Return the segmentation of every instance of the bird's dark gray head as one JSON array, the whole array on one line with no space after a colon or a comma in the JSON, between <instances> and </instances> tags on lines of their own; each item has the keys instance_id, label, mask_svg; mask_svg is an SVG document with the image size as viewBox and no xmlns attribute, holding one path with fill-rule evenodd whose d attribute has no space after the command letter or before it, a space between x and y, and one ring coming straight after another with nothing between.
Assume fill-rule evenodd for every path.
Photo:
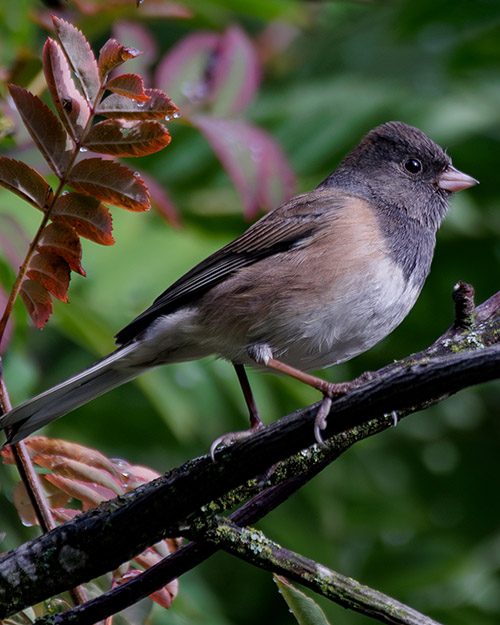
<instances>
[{"instance_id":1,"label":"bird's dark gray head","mask_svg":"<svg viewBox=\"0 0 500 625\"><path fill-rule=\"evenodd\" d=\"M344 159L333 173L321 185L337 187L354 194L358 195L371 202L384 211L389 210L393 214L400 212L407 218L416 220L426 227L437 230L448 209L448 200L451 193L477 183L474 179L454 169L450 158L441 147L434 142L423 132L402 122L388 122L370 131L362 140Z\"/></svg>"}]
</instances>

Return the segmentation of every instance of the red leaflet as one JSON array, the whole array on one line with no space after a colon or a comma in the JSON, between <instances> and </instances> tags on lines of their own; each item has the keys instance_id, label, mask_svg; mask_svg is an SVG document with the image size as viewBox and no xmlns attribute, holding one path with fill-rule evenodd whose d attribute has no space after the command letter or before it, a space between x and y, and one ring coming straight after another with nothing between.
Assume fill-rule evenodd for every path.
<instances>
[{"instance_id":1,"label":"red leaflet","mask_svg":"<svg viewBox=\"0 0 500 625\"><path fill-rule=\"evenodd\" d=\"M23 162L5 157L0 157L0 185L18 195L26 201L43 211L51 200L53 192L46 181L38 172L27 165Z\"/></svg>"},{"instance_id":2,"label":"red leaflet","mask_svg":"<svg viewBox=\"0 0 500 625\"><path fill-rule=\"evenodd\" d=\"M111 38L101 47L98 63L99 75L101 80L113 69L129 59L134 58L142 54L142 51L138 50L135 48L121 46L116 39Z\"/></svg>"},{"instance_id":3,"label":"red leaflet","mask_svg":"<svg viewBox=\"0 0 500 625\"><path fill-rule=\"evenodd\" d=\"M144 88L144 81L139 75L130 73L128 74L123 74L111 79L105 84L105 88L118 94L135 100L139 102L143 102L149 100L150 96L146 95Z\"/></svg>"},{"instance_id":4,"label":"red leaflet","mask_svg":"<svg viewBox=\"0 0 500 625\"><path fill-rule=\"evenodd\" d=\"M10 84L8 88L17 109L30 135L52 170L60 177L66 170L73 147L73 142L62 126L59 120L54 114L37 96L18 86Z\"/></svg>"},{"instance_id":5,"label":"red leaflet","mask_svg":"<svg viewBox=\"0 0 500 625\"><path fill-rule=\"evenodd\" d=\"M116 495L124 494L125 490L121 484L119 479L113 476L109 473L99 468L94 467L84 461L80 461L62 456L47 454L35 456L33 460L37 465L50 470L57 474L67 478L93 483L98 486L101 486L110 490Z\"/></svg>"},{"instance_id":6,"label":"red leaflet","mask_svg":"<svg viewBox=\"0 0 500 625\"><path fill-rule=\"evenodd\" d=\"M106 120L95 125L89 132L84 144L89 150L109 155L130 157L151 154L160 150L170 143L171 137L164 125L156 121L130 121Z\"/></svg>"},{"instance_id":7,"label":"red leaflet","mask_svg":"<svg viewBox=\"0 0 500 625\"><path fill-rule=\"evenodd\" d=\"M96 112L99 114L109 118L118 118L132 120L148 120L164 118L170 119L179 116L179 110L165 93L156 89L145 89L144 93L150 98L146 101L142 102L134 102L130 98L114 93L103 100L98 107Z\"/></svg>"},{"instance_id":8,"label":"red leaflet","mask_svg":"<svg viewBox=\"0 0 500 625\"><path fill-rule=\"evenodd\" d=\"M282 151L274 141L265 131L239 120L225 120L204 116L197 116L192 121L202 132L233 181L242 199L248 217L254 216L260 206L269 210L287 199L292 195L294 187L294 175Z\"/></svg>"},{"instance_id":9,"label":"red leaflet","mask_svg":"<svg viewBox=\"0 0 500 625\"><path fill-rule=\"evenodd\" d=\"M100 81L97 64L94 55L88 42L80 30L70 23L63 20L53 15L52 20L61 45L78 80L88 101L92 104L94 103L100 87Z\"/></svg>"},{"instance_id":10,"label":"red leaflet","mask_svg":"<svg viewBox=\"0 0 500 625\"><path fill-rule=\"evenodd\" d=\"M134 211L143 211L150 208L150 202L147 190L142 180L133 172L115 162L98 158L90 158L81 161L75 165L68 177L68 185L77 191L90 195L119 207Z\"/></svg>"},{"instance_id":11,"label":"red leaflet","mask_svg":"<svg viewBox=\"0 0 500 625\"><path fill-rule=\"evenodd\" d=\"M112 230L112 218L107 207L100 201L90 196L77 193L68 193L58 198L51 214L51 219L55 222L65 224L72 227L78 234L95 242L104 245L112 245L114 240L111 234Z\"/></svg>"},{"instance_id":12,"label":"red leaflet","mask_svg":"<svg viewBox=\"0 0 500 625\"><path fill-rule=\"evenodd\" d=\"M39 329L43 328L52 313L52 301L49 292L37 282L25 278L21 286L20 295L27 309L28 313L35 324Z\"/></svg>"},{"instance_id":13,"label":"red leaflet","mask_svg":"<svg viewBox=\"0 0 500 625\"><path fill-rule=\"evenodd\" d=\"M41 436L30 436L26 441L26 446L29 456L33 459L43 456L48 456L60 458L64 457L86 463L90 466L103 469L110 473L116 477L121 477L121 473L117 470L113 462L101 453L96 450L71 442L59 439L54 439ZM15 462L13 454L10 448L4 448L1 453L5 464L14 464ZM156 474L148 479L159 476Z\"/></svg>"},{"instance_id":14,"label":"red leaflet","mask_svg":"<svg viewBox=\"0 0 500 625\"><path fill-rule=\"evenodd\" d=\"M43 50L43 69L52 99L59 115L65 127L73 139L79 139L90 117L90 109L88 104L76 87L72 78L68 61L60 45L55 41L49 38L46 43Z\"/></svg>"},{"instance_id":15,"label":"red leaflet","mask_svg":"<svg viewBox=\"0 0 500 625\"><path fill-rule=\"evenodd\" d=\"M177 593L177 580L174 580L162 588L156 591L149 595L150 600L151 599L164 608L169 609Z\"/></svg>"},{"instance_id":16,"label":"red leaflet","mask_svg":"<svg viewBox=\"0 0 500 625\"><path fill-rule=\"evenodd\" d=\"M70 270L68 265L65 260L56 254L41 251L32 257L27 273L28 277L37 282L55 297L63 302L67 302L67 291L69 286L70 276Z\"/></svg>"},{"instance_id":17,"label":"red leaflet","mask_svg":"<svg viewBox=\"0 0 500 625\"><path fill-rule=\"evenodd\" d=\"M69 266L71 270L85 277L85 272L81 264L82 251L80 239L74 228L63 223L50 223L44 230L37 249L46 254L55 254L64 259Z\"/></svg>"},{"instance_id":18,"label":"red leaflet","mask_svg":"<svg viewBox=\"0 0 500 625\"><path fill-rule=\"evenodd\" d=\"M86 482L74 480L58 475L52 474L44 475L44 479L71 497L82 501L84 510L94 507L107 500L114 498L116 495L112 490Z\"/></svg>"}]
</instances>

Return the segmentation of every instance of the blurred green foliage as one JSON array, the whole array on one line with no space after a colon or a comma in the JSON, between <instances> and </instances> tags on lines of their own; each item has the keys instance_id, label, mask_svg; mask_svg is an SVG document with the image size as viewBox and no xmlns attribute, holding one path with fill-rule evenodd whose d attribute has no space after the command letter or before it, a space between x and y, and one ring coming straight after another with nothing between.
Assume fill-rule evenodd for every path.
<instances>
[{"instance_id":1,"label":"blurred green foliage","mask_svg":"<svg viewBox=\"0 0 500 625\"><path fill-rule=\"evenodd\" d=\"M497 187L500 150L500 3L496 0L394 0L390 2L220 2L214 0L188 3L196 13L191 21L146 21L163 51L185 34L208 27L221 31L231 22L240 23L253 37L279 22L293 34L291 43L267 62L260 94L249 110L251 119L279 140L297 172L301 192L317 185L368 129L394 118L420 127L450 152L455 166L481 180L480 187L458 194L439 236L432 273L413 312L387 340L353 361L324 373L331 380L348 379L427 346L453 322L452 287L459 278L475 285L478 303L498 291L500 271L500 213ZM500 622L500 534L499 517L500 387L498 382L462 392L441 405L407 419L391 431L358 445L259 525L273 540L387 593L438 620L455 625L491 625ZM173 231L157 214L137 215L114 210L116 245L109 249L86 243L83 262L88 278L73 277L69 305L57 304L55 315L43 332L28 328L22 306L16 307L17 328L3 367L14 403L44 389L112 349L112 335L183 272L246 228L235 191L198 131L172 123L173 142L164 152L131 165L154 176L169 189L183 215L183 229ZM158 369L82 408L45 429L48 435L74 440L162 471L206 451L215 436L245 426L245 407L230 364L209 360ZM288 624L293 621L270 576L220 553L182 579L179 597L168 614L155 606L152 624ZM250 374L263 419L267 422L318 399L315 393L293 381L268 375ZM21 47L39 55L44 33L29 21L25 11L42 6L29 0L1 7L2 64L10 65ZM36 533L20 526L10 501L15 472L0 470L3 549L8 549ZM33 230L38 218L29 207L3 190L0 194L0 211L14 214ZM371 621L319 599L331 623L363 625ZM78 23L97 48L109 34L110 22L86 20ZM2 262L2 279L10 274Z\"/></svg>"}]
</instances>

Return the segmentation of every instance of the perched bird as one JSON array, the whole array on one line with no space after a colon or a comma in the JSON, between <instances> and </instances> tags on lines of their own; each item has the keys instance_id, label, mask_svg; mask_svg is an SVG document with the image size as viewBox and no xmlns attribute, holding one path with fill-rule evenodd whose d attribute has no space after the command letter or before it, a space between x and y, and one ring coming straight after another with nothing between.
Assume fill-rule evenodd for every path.
<instances>
[{"instance_id":1,"label":"perched bird","mask_svg":"<svg viewBox=\"0 0 500 625\"><path fill-rule=\"evenodd\" d=\"M7 429L7 442L14 443L46 424L157 365L197 359L213 354L234 363L250 413L252 431L262 426L243 367L257 365L281 371L317 388L324 396L316 421L315 435L319 441L332 398L347 391L352 383L332 384L304 372L346 361L372 347L396 328L412 308L428 275L433 255L436 232L446 214L451 193L476 185L478 181L454 168L448 155L421 131L402 122L389 122L370 131L315 190L299 195L264 216L239 237L207 258L162 293L152 305L116 335L118 348L108 356L60 384L17 407L0 418L0 429ZM212 447L233 440L241 433L234 433L218 439Z\"/></svg>"}]
</instances>

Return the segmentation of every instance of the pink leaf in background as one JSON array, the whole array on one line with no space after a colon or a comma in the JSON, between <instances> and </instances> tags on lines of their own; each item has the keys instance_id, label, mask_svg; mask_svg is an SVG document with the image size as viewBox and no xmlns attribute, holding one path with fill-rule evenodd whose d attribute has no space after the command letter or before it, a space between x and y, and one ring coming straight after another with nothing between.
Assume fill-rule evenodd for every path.
<instances>
[{"instance_id":1,"label":"pink leaf in background","mask_svg":"<svg viewBox=\"0 0 500 625\"><path fill-rule=\"evenodd\" d=\"M223 117L243 111L250 103L258 89L260 81L261 70L254 45L242 29L237 26L231 26L220 38L215 52L210 91L211 110L215 116Z\"/></svg>"},{"instance_id":2,"label":"pink leaf in background","mask_svg":"<svg viewBox=\"0 0 500 625\"><path fill-rule=\"evenodd\" d=\"M157 59L158 51L156 43L148 30L139 23L124 20L113 23L113 34L116 39L127 46L131 46L142 51L141 55L127 63L127 68L138 74L140 74L147 86L152 86L152 82L150 74L150 66ZM164 0L161 1L165 4Z\"/></svg>"},{"instance_id":3,"label":"pink leaf in background","mask_svg":"<svg viewBox=\"0 0 500 625\"><path fill-rule=\"evenodd\" d=\"M154 178L146 174L141 174L147 187L151 198L152 205L169 224L175 227L180 227L181 223L181 219L176 207L172 199L163 185L158 183Z\"/></svg>"},{"instance_id":4,"label":"pink leaf in background","mask_svg":"<svg viewBox=\"0 0 500 625\"><path fill-rule=\"evenodd\" d=\"M209 96L207 77L207 69L220 37L214 33L202 32L187 36L175 45L171 49L163 58L157 68L155 78L155 85L168 93L181 108L185 105L195 105L205 102Z\"/></svg>"},{"instance_id":5,"label":"pink leaf in background","mask_svg":"<svg viewBox=\"0 0 500 625\"><path fill-rule=\"evenodd\" d=\"M192 34L183 39L168 52L158 66L154 83L160 88L168 92L181 108L185 105L208 107L215 116L225 116L240 112L246 108L257 91L260 80L260 67L256 51L252 42L242 29L233 25L222 35L208 32Z\"/></svg>"},{"instance_id":6,"label":"pink leaf in background","mask_svg":"<svg viewBox=\"0 0 500 625\"><path fill-rule=\"evenodd\" d=\"M225 120L204 116L196 116L191 122L200 129L236 186L245 208L246 218L254 218L260 207L268 211L292 196L295 185L294 174L283 152L271 136L263 130L240 120Z\"/></svg>"}]
</instances>

